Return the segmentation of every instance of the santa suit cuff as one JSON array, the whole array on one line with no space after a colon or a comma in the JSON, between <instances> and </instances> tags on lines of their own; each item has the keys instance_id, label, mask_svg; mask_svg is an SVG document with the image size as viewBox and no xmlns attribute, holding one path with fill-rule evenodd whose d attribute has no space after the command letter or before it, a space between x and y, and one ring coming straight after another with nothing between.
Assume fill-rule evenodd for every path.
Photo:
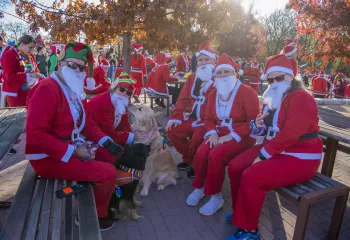
<instances>
[{"instance_id":1,"label":"santa suit cuff","mask_svg":"<svg viewBox=\"0 0 350 240\"><path fill-rule=\"evenodd\" d=\"M266 158L264 159L268 159L272 157L266 150L264 147L263 147L260 152L260 155L259 155L261 159Z\"/></svg>"},{"instance_id":2,"label":"santa suit cuff","mask_svg":"<svg viewBox=\"0 0 350 240\"><path fill-rule=\"evenodd\" d=\"M98 141L98 145L102 147L103 147L103 144L109 139L114 142L109 136L105 136L103 137Z\"/></svg>"},{"instance_id":3,"label":"santa suit cuff","mask_svg":"<svg viewBox=\"0 0 350 240\"><path fill-rule=\"evenodd\" d=\"M204 135L204 139L208 139L206 138L210 137L210 135L215 134L217 134L217 131L215 130L211 130L209 131Z\"/></svg>"},{"instance_id":4,"label":"santa suit cuff","mask_svg":"<svg viewBox=\"0 0 350 240\"><path fill-rule=\"evenodd\" d=\"M182 121L181 120L171 119L168 121L171 123L175 123L180 125L181 123L182 125Z\"/></svg>"},{"instance_id":5,"label":"santa suit cuff","mask_svg":"<svg viewBox=\"0 0 350 240\"><path fill-rule=\"evenodd\" d=\"M72 156L74 151L74 145L69 144L66 152L62 158L61 161L65 162L66 164Z\"/></svg>"},{"instance_id":6,"label":"santa suit cuff","mask_svg":"<svg viewBox=\"0 0 350 240\"><path fill-rule=\"evenodd\" d=\"M128 137L126 143L126 144L130 144L133 143L134 139L134 133L130 132L129 131Z\"/></svg>"},{"instance_id":7,"label":"santa suit cuff","mask_svg":"<svg viewBox=\"0 0 350 240\"><path fill-rule=\"evenodd\" d=\"M240 136L236 133L233 131L232 131L228 134L235 139L238 143L242 140Z\"/></svg>"}]
</instances>

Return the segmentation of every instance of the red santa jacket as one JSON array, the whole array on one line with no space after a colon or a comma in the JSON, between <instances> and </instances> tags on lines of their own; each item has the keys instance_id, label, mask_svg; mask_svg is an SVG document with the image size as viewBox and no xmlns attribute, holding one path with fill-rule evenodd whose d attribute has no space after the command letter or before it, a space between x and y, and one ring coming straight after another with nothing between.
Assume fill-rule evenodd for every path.
<instances>
[{"instance_id":1,"label":"red santa jacket","mask_svg":"<svg viewBox=\"0 0 350 240\"><path fill-rule=\"evenodd\" d=\"M326 79L323 77L318 77L313 80L312 91L317 94L318 93L322 94L326 94L327 92L327 83L328 83Z\"/></svg>"},{"instance_id":2,"label":"red santa jacket","mask_svg":"<svg viewBox=\"0 0 350 240\"><path fill-rule=\"evenodd\" d=\"M131 71L135 71L139 72L140 71L145 75L147 72L145 57L141 54L136 54L136 59L134 54L131 54L130 57L130 61Z\"/></svg>"},{"instance_id":3,"label":"red santa jacket","mask_svg":"<svg viewBox=\"0 0 350 240\"><path fill-rule=\"evenodd\" d=\"M259 113L259 101L257 93L250 87L245 85L238 81L228 102L228 104L225 113L220 113L219 108L218 95L215 89L211 94L210 94L205 115L204 122L207 133L205 134L205 138L214 133L217 133L221 136L227 135L229 134L238 142L245 139L249 136L251 132L250 127L250 121L255 119Z\"/></svg>"},{"instance_id":4,"label":"red santa jacket","mask_svg":"<svg viewBox=\"0 0 350 240\"><path fill-rule=\"evenodd\" d=\"M115 107L112 103L111 98L111 94L109 91L98 95L91 99L88 103L88 114L94 121L104 134L112 138L114 142L124 145L125 144L131 144L133 140L134 134L131 132L128 115L128 112L121 116L116 116L115 111Z\"/></svg>"},{"instance_id":5,"label":"red santa jacket","mask_svg":"<svg viewBox=\"0 0 350 240\"><path fill-rule=\"evenodd\" d=\"M243 72L244 76L250 76L250 72L252 68L249 63L249 65L248 65L247 63L244 69L244 74Z\"/></svg>"},{"instance_id":6,"label":"red santa jacket","mask_svg":"<svg viewBox=\"0 0 350 240\"><path fill-rule=\"evenodd\" d=\"M146 87L147 91L150 85L153 80L153 79L155 72L155 71L157 67L155 67L148 75L147 77L145 89Z\"/></svg>"},{"instance_id":7,"label":"red santa jacket","mask_svg":"<svg viewBox=\"0 0 350 240\"><path fill-rule=\"evenodd\" d=\"M151 71L155 73L153 73L148 85L148 90L152 91L155 93L162 95L167 95L169 94L168 90L167 85L166 83L170 81L178 81L178 78L171 76L169 67L166 65L161 65L157 67L156 67L155 71ZM147 87L147 82L146 85Z\"/></svg>"},{"instance_id":8,"label":"red santa jacket","mask_svg":"<svg viewBox=\"0 0 350 240\"><path fill-rule=\"evenodd\" d=\"M111 83L109 79L107 78L105 70L100 66L99 66L95 68L93 74L93 78L95 81L95 83L96 85L94 90L87 90L85 87L84 91L88 94L99 94L108 91L111 85ZM84 86L86 87L87 85L86 78L84 82Z\"/></svg>"},{"instance_id":9,"label":"red santa jacket","mask_svg":"<svg viewBox=\"0 0 350 240\"><path fill-rule=\"evenodd\" d=\"M350 85L347 85L345 89L345 91L344 96L348 98L350 98Z\"/></svg>"},{"instance_id":10,"label":"red santa jacket","mask_svg":"<svg viewBox=\"0 0 350 240\"><path fill-rule=\"evenodd\" d=\"M3 83L3 73L1 63L1 58L3 54L4 56L4 53L10 49L11 49L11 47L7 45L5 45L2 49L0 53L0 83Z\"/></svg>"},{"instance_id":11,"label":"red santa jacket","mask_svg":"<svg viewBox=\"0 0 350 240\"><path fill-rule=\"evenodd\" d=\"M67 92L67 87L62 84L57 78L55 72L52 75L35 86L30 92L27 101L26 139L26 147L25 152L28 160L38 160L50 157L59 161L68 162L74 150L74 146L70 144L72 140L73 131L79 134L74 134L74 138L85 136L86 139L97 143L101 146L109 137L100 130L91 118L88 117L85 111L86 107L86 101L82 101L83 111L81 118L77 120L77 113L76 109L69 99Z\"/></svg>"},{"instance_id":12,"label":"red santa jacket","mask_svg":"<svg viewBox=\"0 0 350 240\"><path fill-rule=\"evenodd\" d=\"M178 56L176 62L176 72L183 73L188 73L190 69L190 64L191 64L189 56L185 56L182 54Z\"/></svg>"},{"instance_id":13,"label":"red santa jacket","mask_svg":"<svg viewBox=\"0 0 350 240\"><path fill-rule=\"evenodd\" d=\"M279 108L277 109L273 119L273 125L270 129L278 134L274 137L264 140L264 146L261 150L261 154L267 159L278 154L283 154L293 156L300 159L309 159L319 160L322 158L323 146L322 140L319 138L299 139L303 134L316 133L319 131L319 127L318 123L319 121L317 104L311 94L304 90L297 90L285 96ZM264 106L263 113L268 112L268 106Z\"/></svg>"},{"instance_id":14,"label":"red santa jacket","mask_svg":"<svg viewBox=\"0 0 350 240\"><path fill-rule=\"evenodd\" d=\"M20 57L14 48L11 48L3 54L1 58L1 65L3 69L3 77L4 81L3 90L4 95L16 97L21 88L22 84L27 82L27 76L25 71L25 67L23 63L20 59ZM35 56L31 54L29 57L32 62L34 72L39 72L35 60Z\"/></svg>"},{"instance_id":15,"label":"red santa jacket","mask_svg":"<svg viewBox=\"0 0 350 240\"><path fill-rule=\"evenodd\" d=\"M209 94L216 88L213 86L213 82L208 83L206 86L201 88L199 97L196 97L194 94L195 83L196 77L195 73L192 73L188 78L182 90L181 91L172 114L170 117L169 122L173 122L181 125L183 120L189 120L189 114L194 113L196 117L196 121L192 123L192 127L200 126L204 125L204 117L206 110L207 102Z\"/></svg>"}]
</instances>

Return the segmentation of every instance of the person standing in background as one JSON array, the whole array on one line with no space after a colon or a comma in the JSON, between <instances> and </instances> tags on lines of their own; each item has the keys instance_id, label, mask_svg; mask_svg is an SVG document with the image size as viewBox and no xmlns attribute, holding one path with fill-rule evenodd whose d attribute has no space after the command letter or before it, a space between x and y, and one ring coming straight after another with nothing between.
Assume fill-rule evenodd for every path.
<instances>
[{"instance_id":1,"label":"person standing in background","mask_svg":"<svg viewBox=\"0 0 350 240\"><path fill-rule=\"evenodd\" d=\"M46 77L48 76L48 66L46 58L45 49L42 47L37 47L37 51L36 58L37 65L40 72L42 74Z\"/></svg>"},{"instance_id":2,"label":"person standing in background","mask_svg":"<svg viewBox=\"0 0 350 240\"><path fill-rule=\"evenodd\" d=\"M57 55L57 47L54 45L53 44L50 48L50 54L48 64L49 75L55 71L57 71L58 56Z\"/></svg>"}]
</instances>

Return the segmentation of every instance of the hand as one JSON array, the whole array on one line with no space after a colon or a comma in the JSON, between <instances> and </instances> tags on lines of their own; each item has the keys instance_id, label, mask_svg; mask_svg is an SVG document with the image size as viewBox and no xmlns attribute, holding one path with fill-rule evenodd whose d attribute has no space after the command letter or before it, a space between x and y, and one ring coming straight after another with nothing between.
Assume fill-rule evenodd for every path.
<instances>
[{"instance_id":1,"label":"hand","mask_svg":"<svg viewBox=\"0 0 350 240\"><path fill-rule=\"evenodd\" d=\"M177 123L171 122L170 121L167 123L166 130L167 131L171 130L172 126L176 127L175 128L179 125Z\"/></svg>"},{"instance_id":2,"label":"hand","mask_svg":"<svg viewBox=\"0 0 350 240\"><path fill-rule=\"evenodd\" d=\"M213 134L211 134L209 138L206 142L206 144L210 143L210 148L214 148L218 143L218 140L219 138L217 133Z\"/></svg>"},{"instance_id":3,"label":"hand","mask_svg":"<svg viewBox=\"0 0 350 240\"><path fill-rule=\"evenodd\" d=\"M134 133L134 142L143 142L148 138L150 137L144 132L137 131L135 132Z\"/></svg>"},{"instance_id":4,"label":"hand","mask_svg":"<svg viewBox=\"0 0 350 240\"><path fill-rule=\"evenodd\" d=\"M108 139L103 145L111 154L117 158L121 157L124 153L124 148L112 141L113 140Z\"/></svg>"},{"instance_id":5,"label":"hand","mask_svg":"<svg viewBox=\"0 0 350 240\"><path fill-rule=\"evenodd\" d=\"M229 141L233 140L233 137L232 136L228 134L228 135L223 136L218 139L218 144L222 144Z\"/></svg>"},{"instance_id":6,"label":"hand","mask_svg":"<svg viewBox=\"0 0 350 240\"><path fill-rule=\"evenodd\" d=\"M78 147L77 147L75 152L74 155L74 156L79 158L82 159L86 158L90 156L89 152L89 148L87 146L83 145Z\"/></svg>"},{"instance_id":7,"label":"hand","mask_svg":"<svg viewBox=\"0 0 350 240\"><path fill-rule=\"evenodd\" d=\"M254 161L252 165L256 164L257 163L262 161L258 156Z\"/></svg>"},{"instance_id":8,"label":"hand","mask_svg":"<svg viewBox=\"0 0 350 240\"><path fill-rule=\"evenodd\" d=\"M258 128L262 128L266 125L264 125L264 120L269 114L270 113L267 113L263 114L259 114L256 119L255 122L255 126Z\"/></svg>"},{"instance_id":9,"label":"hand","mask_svg":"<svg viewBox=\"0 0 350 240\"><path fill-rule=\"evenodd\" d=\"M40 74L35 72L32 72L29 74L31 78L41 78L43 75Z\"/></svg>"}]
</instances>

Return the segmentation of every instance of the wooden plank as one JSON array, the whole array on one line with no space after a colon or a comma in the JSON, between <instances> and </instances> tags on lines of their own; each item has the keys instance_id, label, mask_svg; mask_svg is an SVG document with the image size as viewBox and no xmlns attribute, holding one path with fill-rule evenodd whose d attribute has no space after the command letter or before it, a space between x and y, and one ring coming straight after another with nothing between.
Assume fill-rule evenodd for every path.
<instances>
[{"instance_id":1,"label":"wooden plank","mask_svg":"<svg viewBox=\"0 0 350 240\"><path fill-rule=\"evenodd\" d=\"M47 179L47 184L45 189L43 201L41 210L40 225L39 231L38 234L38 239L42 239L44 240L48 239L49 233L50 216L51 212L52 197L54 185L55 180L51 179L49 179L48 181Z\"/></svg>"},{"instance_id":2,"label":"wooden plank","mask_svg":"<svg viewBox=\"0 0 350 240\"><path fill-rule=\"evenodd\" d=\"M322 171L321 169L322 174L323 174L331 178L334 166L336 155L337 150L338 146L338 141L330 138L328 138L327 141L326 147L326 151L323 162L322 167Z\"/></svg>"},{"instance_id":3,"label":"wooden plank","mask_svg":"<svg viewBox=\"0 0 350 240\"><path fill-rule=\"evenodd\" d=\"M96 209L92 184L87 184L87 191L78 194L77 199L78 197L78 205L79 227L80 240L102 240L101 234L100 232L97 213Z\"/></svg>"},{"instance_id":4,"label":"wooden plank","mask_svg":"<svg viewBox=\"0 0 350 240\"><path fill-rule=\"evenodd\" d=\"M66 197L64 202L65 206L65 224L64 228L65 236L65 240L73 240L73 229L72 210L72 196L67 196L69 197ZM72 182L70 181L66 181L66 186L71 186Z\"/></svg>"},{"instance_id":5,"label":"wooden plank","mask_svg":"<svg viewBox=\"0 0 350 240\"><path fill-rule=\"evenodd\" d=\"M8 114L8 112L12 112L14 110L12 109L0 108L0 123L5 117L6 119L6 117Z\"/></svg>"},{"instance_id":6,"label":"wooden plank","mask_svg":"<svg viewBox=\"0 0 350 240\"><path fill-rule=\"evenodd\" d=\"M54 206L53 213L53 217L52 231L51 240L60 240L61 238L61 227L62 213L63 199L60 199L56 197L55 190L53 193ZM62 189L63 185L63 180L57 180L56 183L56 190L61 189Z\"/></svg>"},{"instance_id":7,"label":"wooden plank","mask_svg":"<svg viewBox=\"0 0 350 240\"><path fill-rule=\"evenodd\" d=\"M24 110L25 109L20 108L12 111L11 114L6 114L5 119L3 119L0 123L0 136L8 129L19 116Z\"/></svg>"},{"instance_id":8,"label":"wooden plank","mask_svg":"<svg viewBox=\"0 0 350 240\"><path fill-rule=\"evenodd\" d=\"M0 240L17 239L21 239L25 226L31 203L37 180L37 176L32 167L29 163L28 163L22 179L9 212L7 220L4 226L0 236Z\"/></svg>"},{"instance_id":9,"label":"wooden plank","mask_svg":"<svg viewBox=\"0 0 350 240\"><path fill-rule=\"evenodd\" d=\"M43 198L45 190L46 184L47 179L41 178L39 181L38 189L33 201L33 205L30 212L29 217L30 215L27 231L25 240L35 240L38 228L38 225Z\"/></svg>"}]
</instances>

